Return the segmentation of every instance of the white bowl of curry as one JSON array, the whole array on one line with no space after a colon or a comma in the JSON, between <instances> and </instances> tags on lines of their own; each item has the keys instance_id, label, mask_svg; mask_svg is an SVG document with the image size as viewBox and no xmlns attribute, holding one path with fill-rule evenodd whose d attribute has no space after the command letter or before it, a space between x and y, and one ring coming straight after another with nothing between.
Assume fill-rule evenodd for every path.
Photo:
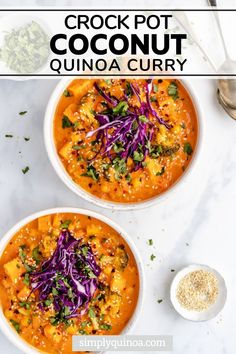
<instances>
[{"instance_id":1,"label":"white bowl of curry","mask_svg":"<svg viewBox=\"0 0 236 354\"><path fill-rule=\"evenodd\" d=\"M143 272L140 258L133 241L120 227L111 220L104 216L91 211L77 208L56 208L35 213L16 224L0 241L0 328L9 340L23 352L29 354L41 352L53 354L57 353L68 354L72 352L72 335L83 335L124 334L131 331L136 321L143 302Z\"/></svg>"},{"instance_id":2,"label":"white bowl of curry","mask_svg":"<svg viewBox=\"0 0 236 354\"><path fill-rule=\"evenodd\" d=\"M74 192L87 200L103 207L119 209L130 209L148 206L168 195L181 180L192 170L198 149L200 135L199 112L195 104L196 100L190 87L176 79L82 79L76 78L72 80L62 80L55 89L51 97L46 111L44 128L46 148L51 162L58 175L67 186Z\"/></svg>"}]
</instances>

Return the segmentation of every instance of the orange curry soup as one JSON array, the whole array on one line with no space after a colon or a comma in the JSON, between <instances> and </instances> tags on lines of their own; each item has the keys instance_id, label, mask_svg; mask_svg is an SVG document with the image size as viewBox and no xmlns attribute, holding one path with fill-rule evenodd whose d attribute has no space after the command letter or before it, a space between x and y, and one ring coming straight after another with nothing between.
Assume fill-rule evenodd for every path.
<instances>
[{"instance_id":1,"label":"orange curry soup","mask_svg":"<svg viewBox=\"0 0 236 354\"><path fill-rule=\"evenodd\" d=\"M162 193L172 186L181 176L191 160L196 144L198 131L197 118L193 103L188 93L180 81L165 79L144 80L120 79L99 80L77 79L71 82L60 98L56 109L54 121L54 135L57 152L66 170L76 184L95 196L109 201L127 203L140 202L156 196Z\"/></svg>"},{"instance_id":2,"label":"orange curry soup","mask_svg":"<svg viewBox=\"0 0 236 354\"><path fill-rule=\"evenodd\" d=\"M87 216L76 214L62 213L41 217L29 223L17 232L6 247L0 259L0 297L3 313L12 326L24 340L42 352L62 354L72 353L72 335L105 334L119 334L124 328L134 312L137 302L139 290L139 279L137 265L129 247L122 237L113 229L99 220ZM83 297L86 286L90 297ZM78 300L82 302L78 307ZM77 304L74 308L71 304Z\"/></svg>"}]
</instances>

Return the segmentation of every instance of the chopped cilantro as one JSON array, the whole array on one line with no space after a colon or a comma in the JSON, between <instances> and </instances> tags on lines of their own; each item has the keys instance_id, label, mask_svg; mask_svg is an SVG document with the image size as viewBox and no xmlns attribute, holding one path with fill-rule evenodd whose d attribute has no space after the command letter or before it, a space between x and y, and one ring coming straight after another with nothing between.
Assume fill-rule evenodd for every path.
<instances>
[{"instance_id":1,"label":"chopped cilantro","mask_svg":"<svg viewBox=\"0 0 236 354\"><path fill-rule=\"evenodd\" d=\"M140 115L139 118L139 120L143 123L145 123L149 122L148 118L144 115Z\"/></svg>"},{"instance_id":2,"label":"chopped cilantro","mask_svg":"<svg viewBox=\"0 0 236 354\"><path fill-rule=\"evenodd\" d=\"M73 124L68 117L64 115L62 119L62 127L63 129L72 127L73 125Z\"/></svg>"},{"instance_id":3,"label":"chopped cilantro","mask_svg":"<svg viewBox=\"0 0 236 354\"><path fill-rule=\"evenodd\" d=\"M47 307L51 305L53 303L53 299L48 299L44 301L45 306L47 306Z\"/></svg>"},{"instance_id":4,"label":"chopped cilantro","mask_svg":"<svg viewBox=\"0 0 236 354\"><path fill-rule=\"evenodd\" d=\"M29 273L26 273L24 276L23 283L28 286L30 285L30 278Z\"/></svg>"},{"instance_id":5,"label":"chopped cilantro","mask_svg":"<svg viewBox=\"0 0 236 354\"><path fill-rule=\"evenodd\" d=\"M25 174L30 170L29 166L26 166L26 167L22 169L22 173Z\"/></svg>"},{"instance_id":6,"label":"chopped cilantro","mask_svg":"<svg viewBox=\"0 0 236 354\"><path fill-rule=\"evenodd\" d=\"M41 255L41 251L40 253L39 248L38 246L36 247L32 250L32 257L38 266L39 262L40 264Z\"/></svg>"},{"instance_id":7,"label":"chopped cilantro","mask_svg":"<svg viewBox=\"0 0 236 354\"><path fill-rule=\"evenodd\" d=\"M88 249L89 250L87 246L83 246L81 249L82 251L82 255L83 253L84 257L86 257L88 253Z\"/></svg>"},{"instance_id":8,"label":"chopped cilantro","mask_svg":"<svg viewBox=\"0 0 236 354\"><path fill-rule=\"evenodd\" d=\"M13 326L17 332L18 333L19 333L21 329L20 328L20 324L16 321L12 319L10 319L10 321Z\"/></svg>"},{"instance_id":9,"label":"chopped cilantro","mask_svg":"<svg viewBox=\"0 0 236 354\"><path fill-rule=\"evenodd\" d=\"M24 137L25 142L26 141L29 141L30 139L30 137Z\"/></svg>"},{"instance_id":10,"label":"chopped cilantro","mask_svg":"<svg viewBox=\"0 0 236 354\"><path fill-rule=\"evenodd\" d=\"M161 170L156 173L156 176L160 176L163 175L164 171L165 173L165 168L166 167L162 166Z\"/></svg>"},{"instance_id":11,"label":"chopped cilantro","mask_svg":"<svg viewBox=\"0 0 236 354\"><path fill-rule=\"evenodd\" d=\"M126 86L125 93L128 98L130 98L132 96L133 92L131 87L130 82L126 81Z\"/></svg>"},{"instance_id":12,"label":"chopped cilantro","mask_svg":"<svg viewBox=\"0 0 236 354\"><path fill-rule=\"evenodd\" d=\"M125 115L129 107L127 102L125 101L121 101L121 103L120 101L114 109L113 107L113 112L114 114L118 114Z\"/></svg>"},{"instance_id":13,"label":"chopped cilantro","mask_svg":"<svg viewBox=\"0 0 236 354\"><path fill-rule=\"evenodd\" d=\"M92 307L90 307L88 311L88 314L91 319L96 317L96 315Z\"/></svg>"},{"instance_id":14,"label":"chopped cilantro","mask_svg":"<svg viewBox=\"0 0 236 354\"><path fill-rule=\"evenodd\" d=\"M131 182L132 178L130 174L127 174L125 177L125 179L129 182Z\"/></svg>"},{"instance_id":15,"label":"chopped cilantro","mask_svg":"<svg viewBox=\"0 0 236 354\"><path fill-rule=\"evenodd\" d=\"M65 220L60 226L61 229L68 229L68 228L72 221L70 220Z\"/></svg>"},{"instance_id":16,"label":"chopped cilantro","mask_svg":"<svg viewBox=\"0 0 236 354\"><path fill-rule=\"evenodd\" d=\"M158 299L157 301L159 304L163 302L163 300L162 299Z\"/></svg>"},{"instance_id":17,"label":"chopped cilantro","mask_svg":"<svg viewBox=\"0 0 236 354\"><path fill-rule=\"evenodd\" d=\"M157 98L155 96L151 96L150 99L151 102L157 102Z\"/></svg>"},{"instance_id":18,"label":"chopped cilantro","mask_svg":"<svg viewBox=\"0 0 236 354\"><path fill-rule=\"evenodd\" d=\"M178 93L178 89L177 85L174 81L170 83L167 89L168 95L172 97L174 101L178 99L179 97Z\"/></svg>"},{"instance_id":19,"label":"chopped cilantro","mask_svg":"<svg viewBox=\"0 0 236 354\"><path fill-rule=\"evenodd\" d=\"M189 157L193 152L193 150L191 144L188 142L187 141L184 145L184 151Z\"/></svg>"},{"instance_id":20,"label":"chopped cilantro","mask_svg":"<svg viewBox=\"0 0 236 354\"><path fill-rule=\"evenodd\" d=\"M63 93L64 96L67 97L71 97L72 95L69 91L68 89L65 89Z\"/></svg>"},{"instance_id":21,"label":"chopped cilantro","mask_svg":"<svg viewBox=\"0 0 236 354\"><path fill-rule=\"evenodd\" d=\"M6 134L5 137L8 138L12 138L14 136L10 134Z\"/></svg>"},{"instance_id":22,"label":"chopped cilantro","mask_svg":"<svg viewBox=\"0 0 236 354\"><path fill-rule=\"evenodd\" d=\"M152 246L153 244L153 240L151 239L148 240L148 245Z\"/></svg>"},{"instance_id":23,"label":"chopped cilantro","mask_svg":"<svg viewBox=\"0 0 236 354\"><path fill-rule=\"evenodd\" d=\"M112 329L112 326L109 324L104 323L100 325L100 329L108 331Z\"/></svg>"},{"instance_id":24,"label":"chopped cilantro","mask_svg":"<svg viewBox=\"0 0 236 354\"><path fill-rule=\"evenodd\" d=\"M19 115L24 115L28 112L26 111L23 111L19 112Z\"/></svg>"},{"instance_id":25,"label":"chopped cilantro","mask_svg":"<svg viewBox=\"0 0 236 354\"><path fill-rule=\"evenodd\" d=\"M154 254L151 254L150 259L152 261L154 261L156 257Z\"/></svg>"},{"instance_id":26,"label":"chopped cilantro","mask_svg":"<svg viewBox=\"0 0 236 354\"><path fill-rule=\"evenodd\" d=\"M76 151L83 149L87 148L86 147L86 145L77 145L79 144L72 146L73 151L74 150L78 150Z\"/></svg>"},{"instance_id":27,"label":"chopped cilantro","mask_svg":"<svg viewBox=\"0 0 236 354\"><path fill-rule=\"evenodd\" d=\"M120 179L121 175L125 175L127 172L127 168L125 160L120 158L118 155L112 162L113 167L116 173L115 172L115 177L116 179Z\"/></svg>"},{"instance_id":28,"label":"chopped cilantro","mask_svg":"<svg viewBox=\"0 0 236 354\"><path fill-rule=\"evenodd\" d=\"M121 152L125 150L123 147L122 143L118 142L114 144L113 148L116 153L117 153Z\"/></svg>"},{"instance_id":29,"label":"chopped cilantro","mask_svg":"<svg viewBox=\"0 0 236 354\"><path fill-rule=\"evenodd\" d=\"M52 288L52 293L54 296L58 295L58 292L56 288Z\"/></svg>"},{"instance_id":30,"label":"chopped cilantro","mask_svg":"<svg viewBox=\"0 0 236 354\"><path fill-rule=\"evenodd\" d=\"M158 91L158 86L159 85L155 84L154 83L153 88L154 93L157 93Z\"/></svg>"},{"instance_id":31,"label":"chopped cilantro","mask_svg":"<svg viewBox=\"0 0 236 354\"><path fill-rule=\"evenodd\" d=\"M144 158L144 156L142 152L134 151L133 156L133 160L136 162L141 162Z\"/></svg>"},{"instance_id":32,"label":"chopped cilantro","mask_svg":"<svg viewBox=\"0 0 236 354\"><path fill-rule=\"evenodd\" d=\"M90 177L94 180L97 181L99 177L99 175L96 170L95 167L94 167L91 165L87 167L87 172L80 175L83 176Z\"/></svg>"},{"instance_id":33,"label":"chopped cilantro","mask_svg":"<svg viewBox=\"0 0 236 354\"><path fill-rule=\"evenodd\" d=\"M23 307L28 310L30 309L30 303L26 302L19 302L19 304L22 308Z\"/></svg>"}]
</instances>

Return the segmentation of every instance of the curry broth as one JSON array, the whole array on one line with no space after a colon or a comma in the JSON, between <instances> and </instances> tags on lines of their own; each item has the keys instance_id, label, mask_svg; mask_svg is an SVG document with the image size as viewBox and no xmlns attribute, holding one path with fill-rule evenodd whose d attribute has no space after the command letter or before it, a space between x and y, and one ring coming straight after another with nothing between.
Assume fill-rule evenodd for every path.
<instances>
[{"instance_id":1,"label":"curry broth","mask_svg":"<svg viewBox=\"0 0 236 354\"><path fill-rule=\"evenodd\" d=\"M156 131L153 140L154 144L159 144L165 153L159 154L158 158L148 156L139 170L133 170L133 161L129 158L127 162L127 167L129 171L129 179L124 176L115 177L110 168L109 181L102 173L97 180L90 176L86 175L87 161L95 155L93 141L95 137L86 138L86 133L99 127L98 123L94 117L94 111L99 112L103 110L104 101L103 97L96 93L94 86L95 81L113 97L121 100L124 94L126 80L111 80L112 84L107 90L106 80L92 80L76 79L70 83L66 90L59 100L55 113L54 122L54 135L57 152L65 168L73 180L88 192L100 198L116 202L128 203L146 200L162 193L172 186L181 176L190 162L196 145L198 132L197 118L193 103L188 93L182 84L176 80L153 80L153 86L157 87L156 92L152 92L152 106L161 118L165 119L172 125L169 130L163 125L157 124L152 116L150 120L156 125ZM73 123L80 122L78 130L71 127L63 127L62 120L66 115ZM170 95L169 86L174 83L178 89L176 97ZM135 83L140 89L145 84L145 80L129 80L129 83ZM130 105L138 105L137 100L134 95L129 100ZM77 146L79 150L73 150L78 142L84 145ZM99 162L95 161L94 165L99 171ZM140 94L144 101L145 97Z\"/></svg>"},{"instance_id":2,"label":"curry broth","mask_svg":"<svg viewBox=\"0 0 236 354\"><path fill-rule=\"evenodd\" d=\"M6 247L0 259L0 298L3 311L6 317L19 333L22 338L42 352L66 354L72 353L72 334L120 334L130 319L136 307L139 290L139 279L137 265L130 248L121 236L109 226L96 219L77 214L63 213L45 216L31 222L19 230L13 237ZM72 320L67 324L60 323L56 326L52 326L49 320L55 311L51 308L42 312L37 306L37 293L30 293L30 285L26 285L24 280L26 272L19 257L19 250L24 244L24 249L30 262L32 250L39 245L43 260L48 259L55 250L61 224L67 219L72 220L68 228L75 238L79 238L90 245L98 263L102 270L98 280L103 288L97 290L89 305L93 308L96 315L95 319L89 317L89 312ZM116 250L119 246L127 254L127 263L124 269L120 270L116 265ZM31 307L22 307L22 303L28 301ZM100 296L102 300L96 300Z\"/></svg>"}]
</instances>

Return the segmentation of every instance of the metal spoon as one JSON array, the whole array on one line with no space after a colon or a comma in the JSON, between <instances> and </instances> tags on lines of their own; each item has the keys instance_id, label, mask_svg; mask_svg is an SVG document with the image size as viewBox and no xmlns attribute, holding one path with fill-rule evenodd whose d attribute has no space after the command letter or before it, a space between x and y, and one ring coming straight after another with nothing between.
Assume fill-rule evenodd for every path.
<instances>
[{"instance_id":1,"label":"metal spoon","mask_svg":"<svg viewBox=\"0 0 236 354\"><path fill-rule=\"evenodd\" d=\"M236 120L236 79L231 79L223 78L218 80L218 89L217 94L219 102L229 116ZM230 57L227 49L225 43L224 37L222 31L222 29L217 11L213 11L214 15L217 25L221 39L224 51L225 56L225 60L217 72L223 72L232 74L236 74L236 61L233 61ZM208 0L209 5L216 8L217 4L216 0Z\"/></svg>"}]
</instances>

